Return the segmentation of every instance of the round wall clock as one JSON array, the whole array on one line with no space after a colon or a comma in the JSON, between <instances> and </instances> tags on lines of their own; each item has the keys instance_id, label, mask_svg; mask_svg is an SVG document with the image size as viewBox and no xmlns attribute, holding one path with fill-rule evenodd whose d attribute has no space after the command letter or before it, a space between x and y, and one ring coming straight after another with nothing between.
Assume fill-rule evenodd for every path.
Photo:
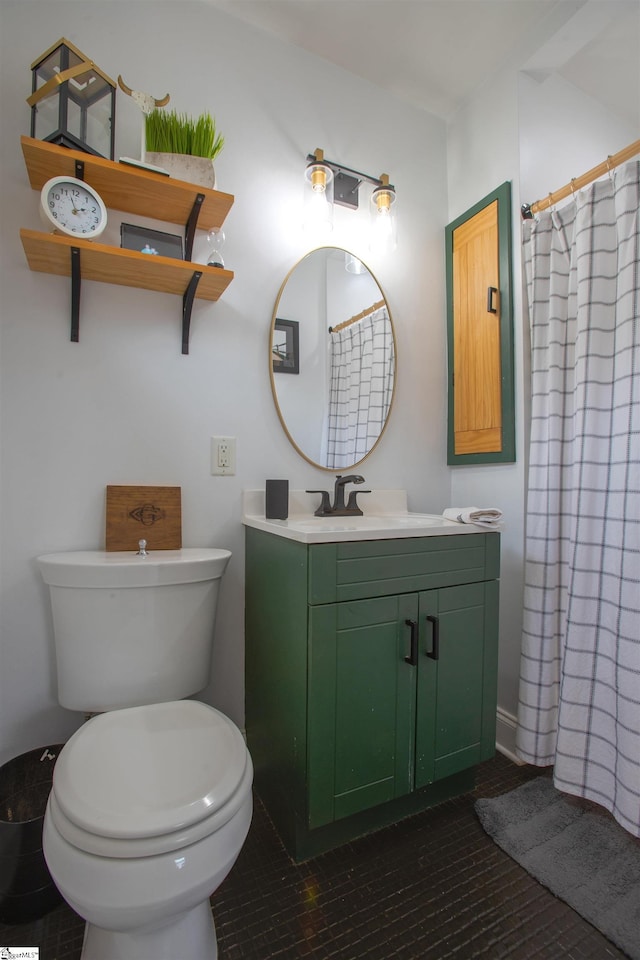
<instances>
[{"instance_id":1,"label":"round wall clock","mask_svg":"<svg viewBox=\"0 0 640 960\"><path fill-rule=\"evenodd\" d=\"M46 225L66 235L90 239L98 237L105 229L107 221L107 211L104 203L98 193L84 181L70 176L56 176L47 181L42 188L40 207L41 215Z\"/></svg>"}]
</instances>

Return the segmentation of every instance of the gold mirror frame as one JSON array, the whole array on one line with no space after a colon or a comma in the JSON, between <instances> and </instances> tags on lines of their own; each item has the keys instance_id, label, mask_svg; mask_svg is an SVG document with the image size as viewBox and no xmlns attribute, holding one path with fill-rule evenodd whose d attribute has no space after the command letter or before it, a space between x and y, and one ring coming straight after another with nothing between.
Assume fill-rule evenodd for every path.
<instances>
[{"instance_id":1,"label":"gold mirror frame","mask_svg":"<svg viewBox=\"0 0 640 960\"><path fill-rule=\"evenodd\" d=\"M325 251L346 257L356 257L351 252L343 248L328 245L315 248L303 256L291 268L284 279L277 294L269 331L269 343L268 356L271 390L278 417L287 438L298 454L311 465L319 469L334 473L352 469L364 462L377 447L388 425L396 395L397 373L397 340L392 316L384 293L376 277L364 262L360 261L379 292L379 298L386 309L390 327L393 346L393 385L391 391L391 396L384 423L377 438L365 455L352 463L337 467L326 466L318 462L302 449L299 442L295 439L285 418L278 395L277 380L285 374L281 372L275 374L273 358L276 323L281 325L277 328L282 331L283 318L278 316L284 293L296 270L313 255ZM297 356L288 363L289 373L298 374ZM291 331L292 343L297 334L297 328ZM329 322L325 319L325 329L329 330ZM289 337L289 331L284 331L285 335ZM283 323L290 323L287 317Z\"/></svg>"}]
</instances>

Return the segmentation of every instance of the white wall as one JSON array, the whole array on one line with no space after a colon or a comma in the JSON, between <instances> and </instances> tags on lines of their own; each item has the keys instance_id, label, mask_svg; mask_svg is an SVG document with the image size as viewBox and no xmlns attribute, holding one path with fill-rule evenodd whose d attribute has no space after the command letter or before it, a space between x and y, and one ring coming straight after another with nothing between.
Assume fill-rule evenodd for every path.
<instances>
[{"instance_id":1,"label":"white wall","mask_svg":"<svg viewBox=\"0 0 640 960\"><path fill-rule=\"evenodd\" d=\"M553 74L541 81L537 81L524 72L519 75L520 187L523 202L533 202L546 196L552 191L563 186L579 175L596 166L637 139L640 133L640 116L635 126L578 89L560 76ZM640 65L629 64L630 80L640 86ZM637 26L640 31L640 7Z\"/></svg>"},{"instance_id":2,"label":"white wall","mask_svg":"<svg viewBox=\"0 0 640 960\"><path fill-rule=\"evenodd\" d=\"M524 562L524 517L526 492L529 343L526 312L523 303L520 244L521 230L520 205L546 196L640 137L640 117L635 127L552 71L539 80L524 72L533 53L558 31L574 33L571 18L578 3L551 12L557 22L544 24L539 37L533 37L512 64L487 83L460 109L448 128L448 168L449 222L457 217L504 181L512 181L513 226L516 417L516 462L512 465L455 467L452 472L452 500L464 504L472 502L500 506L506 517L502 539L499 681L498 686L499 721L498 738L507 748L513 747L511 722L517 715ZM627 83L638 84L638 62L628 61ZM607 66L593 58L593 77ZM640 6L630 26L640 27ZM628 15L628 5L619 5L623 15Z\"/></svg>"},{"instance_id":3,"label":"white wall","mask_svg":"<svg viewBox=\"0 0 640 960\"><path fill-rule=\"evenodd\" d=\"M387 171L398 190L399 246L393 260L377 262L369 256L352 212L336 210L334 239L369 264L389 300L398 339L398 388L389 430L362 470L370 487L407 487L412 510L441 511L450 501L450 475L446 465L446 421L443 229L447 219L444 125L319 59L259 33L197 2L3 0L0 9L3 207L0 229L2 259L1 430L0 761L18 752L66 737L82 719L57 707L48 599L34 562L41 552L102 547L104 534L104 492L106 484L173 484L182 486L184 544L227 546L234 553L221 590L213 679L204 697L243 723L243 530L240 522L242 489L260 487L268 476L288 477L294 489L331 484L331 475L312 468L294 452L281 429L269 392L269 324L278 289L290 267L308 250L300 228L303 167L307 153L321 146L326 156L373 175ZM216 166L219 187L237 197L226 223L225 262L237 275L218 304L197 302L193 312L190 356L180 355L181 298L88 282L82 286L80 343L69 343L69 282L28 269L19 239L20 226L40 229L37 195L29 186L19 144L20 134L29 134L30 63L64 34L114 79L120 72L130 86L162 96L169 91L175 108L194 113L210 108L227 142ZM116 155L139 156L139 115L131 99L117 94ZM237 476L214 478L209 474L209 437L220 434L237 437ZM116 244L120 217L112 211L109 231ZM207 256L204 233L194 252L195 260Z\"/></svg>"},{"instance_id":4,"label":"white wall","mask_svg":"<svg viewBox=\"0 0 640 960\"><path fill-rule=\"evenodd\" d=\"M299 226L305 155L322 146L327 157L375 175L387 171L398 190L399 246L392 260L377 263L368 253L357 215L337 207L333 239L367 262L388 298L398 339L398 387L389 428L362 470L370 487L407 487L411 509L438 512L451 503L498 504L507 517L503 536L499 704L504 715L516 714L520 643L526 447L527 338L519 279L519 204L554 189L640 135L554 76L540 83L518 72L528 58L582 3L561 3L511 66L479 90L448 126L329 64L190 0L91 0L2 0L0 7L0 102L3 126L0 157L5 188L0 226L1 271L0 410L0 759L67 736L82 719L57 707L48 599L34 561L46 551L102 547L104 534L104 488L108 483L175 484L182 486L184 544L228 546L234 553L222 586L212 682L203 697L243 722L243 533L240 521L242 489L260 487L268 476L288 477L293 488L328 486L333 476L310 467L290 446L277 419L269 388L269 324L279 286L291 267L310 248ZM237 275L218 304L195 303L190 356L180 355L180 298L89 282L82 287L80 344L69 343L69 285L65 279L29 272L19 240L20 226L40 228L36 194L29 187L19 145L19 135L29 133L30 62L64 34L115 79L120 72L128 85L160 96L169 91L175 108L194 113L210 108L227 140L216 166L219 187L237 197L226 223L225 262ZM446 468L446 377L443 227L505 180L513 181L517 461L514 465ZM132 101L118 93L116 155L138 156L140 117ZM220 434L237 437L237 476L214 478L209 475L209 437ZM120 217L111 211L110 238L117 245ZM193 258L205 259L208 244L201 234ZM637 64L629 63L630 83L637 82Z\"/></svg>"}]
</instances>

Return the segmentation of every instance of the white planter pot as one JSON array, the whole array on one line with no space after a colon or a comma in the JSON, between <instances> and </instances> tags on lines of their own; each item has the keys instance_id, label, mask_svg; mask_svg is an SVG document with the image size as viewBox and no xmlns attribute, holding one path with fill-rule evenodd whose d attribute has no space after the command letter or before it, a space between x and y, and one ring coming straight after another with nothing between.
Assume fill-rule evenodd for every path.
<instances>
[{"instance_id":1,"label":"white planter pot","mask_svg":"<svg viewBox=\"0 0 640 960\"><path fill-rule=\"evenodd\" d=\"M210 159L188 155L156 152L146 152L146 162L159 166L167 170L172 177L202 186L207 188L214 189L216 184L215 172L213 163Z\"/></svg>"}]
</instances>

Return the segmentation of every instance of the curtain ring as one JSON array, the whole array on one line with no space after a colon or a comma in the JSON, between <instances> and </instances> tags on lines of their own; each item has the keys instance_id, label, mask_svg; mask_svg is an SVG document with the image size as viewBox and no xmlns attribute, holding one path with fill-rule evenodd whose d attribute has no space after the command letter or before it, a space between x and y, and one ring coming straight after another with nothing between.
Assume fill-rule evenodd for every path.
<instances>
[{"instance_id":1,"label":"curtain ring","mask_svg":"<svg viewBox=\"0 0 640 960\"><path fill-rule=\"evenodd\" d=\"M608 154L606 162L609 178L612 184L614 184L614 168L611 166L612 156Z\"/></svg>"}]
</instances>

